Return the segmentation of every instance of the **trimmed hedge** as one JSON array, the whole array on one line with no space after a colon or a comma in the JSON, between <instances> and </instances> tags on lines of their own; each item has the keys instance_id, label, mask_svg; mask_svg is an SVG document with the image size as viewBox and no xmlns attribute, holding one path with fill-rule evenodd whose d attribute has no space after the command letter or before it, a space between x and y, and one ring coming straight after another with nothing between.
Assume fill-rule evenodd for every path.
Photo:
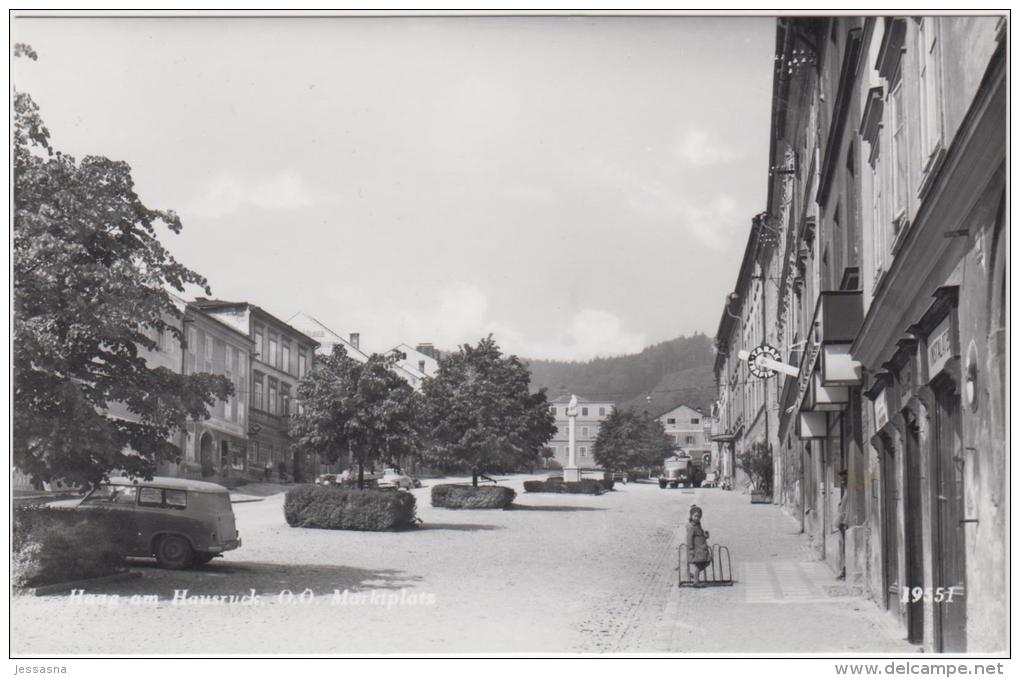
<instances>
[{"instance_id":1,"label":"trimmed hedge","mask_svg":"<svg viewBox=\"0 0 1020 678\"><path fill-rule=\"evenodd\" d=\"M411 493L393 490L355 489L325 486L304 486L289 490L286 494L284 506L285 519L291 527L380 531L410 527L415 524L416 499Z\"/></svg>"},{"instance_id":2,"label":"trimmed hedge","mask_svg":"<svg viewBox=\"0 0 1020 678\"><path fill-rule=\"evenodd\" d=\"M442 484L431 487L431 502L434 507L457 509L503 509L509 507L513 502L517 493L511 488L499 486L484 486L474 487L470 485Z\"/></svg>"},{"instance_id":3,"label":"trimmed hedge","mask_svg":"<svg viewBox=\"0 0 1020 678\"><path fill-rule=\"evenodd\" d=\"M15 507L13 519L11 576L14 589L21 589L109 575L122 570L137 530L134 516L131 512L100 508L80 509L62 509L36 505Z\"/></svg>"},{"instance_id":4,"label":"trimmed hedge","mask_svg":"<svg viewBox=\"0 0 1020 678\"><path fill-rule=\"evenodd\" d=\"M566 482L561 479L549 479L545 481L525 481L524 488L526 492L537 493L559 493L600 495L606 490L605 481L593 479L585 479L575 482Z\"/></svg>"}]
</instances>

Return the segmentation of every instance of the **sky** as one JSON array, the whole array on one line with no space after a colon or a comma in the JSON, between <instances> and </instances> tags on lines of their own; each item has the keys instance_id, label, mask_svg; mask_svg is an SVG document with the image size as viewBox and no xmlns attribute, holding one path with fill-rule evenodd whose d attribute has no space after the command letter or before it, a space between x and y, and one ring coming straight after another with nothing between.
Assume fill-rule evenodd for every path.
<instances>
[{"instance_id":1,"label":"sky","mask_svg":"<svg viewBox=\"0 0 1020 678\"><path fill-rule=\"evenodd\" d=\"M504 350L526 357L575 360L637 352L647 345L696 332L714 334L725 297L732 289L752 217L765 209L775 26L771 18L615 17L303 18L216 19L15 18L12 40L32 44L39 61L14 60L13 85L36 99L56 149L75 156L102 155L131 164L137 192L147 207L178 211L185 229L163 241L178 260L207 277L215 298L251 301L284 320L303 310L342 335L358 331L368 351L427 341L447 349L492 333Z\"/></svg>"}]
</instances>

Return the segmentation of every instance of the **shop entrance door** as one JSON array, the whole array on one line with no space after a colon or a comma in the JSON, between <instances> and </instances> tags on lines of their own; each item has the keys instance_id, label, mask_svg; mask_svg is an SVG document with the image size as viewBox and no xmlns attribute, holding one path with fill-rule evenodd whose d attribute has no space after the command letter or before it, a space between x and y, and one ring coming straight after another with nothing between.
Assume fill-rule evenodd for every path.
<instances>
[{"instance_id":1,"label":"shop entrance door","mask_svg":"<svg viewBox=\"0 0 1020 678\"><path fill-rule=\"evenodd\" d=\"M936 650L942 652L966 652L966 575L963 480L963 453L960 426L960 397L954 383L947 377L933 385L935 401L933 465L934 515L935 521L933 559L934 585L936 589L953 587L954 594L951 601L934 602Z\"/></svg>"}]
</instances>

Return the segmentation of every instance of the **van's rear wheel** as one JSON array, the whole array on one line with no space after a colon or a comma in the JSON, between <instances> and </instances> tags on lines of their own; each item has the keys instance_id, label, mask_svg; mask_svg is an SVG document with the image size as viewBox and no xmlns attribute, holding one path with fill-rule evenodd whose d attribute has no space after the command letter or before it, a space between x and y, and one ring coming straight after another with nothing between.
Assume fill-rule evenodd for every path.
<instances>
[{"instance_id":1,"label":"van's rear wheel","mask_svg":"<svg viewBox=\"0 0 1020 678\"><path fill-rule=\"evenodd\" d=\"M161 567L169 569L182 569L188 567L194 561L195 555L190 544L185 538L174 535L170 535L161 538L156 545L156 558Z\"/></svg>"}]
</instances>

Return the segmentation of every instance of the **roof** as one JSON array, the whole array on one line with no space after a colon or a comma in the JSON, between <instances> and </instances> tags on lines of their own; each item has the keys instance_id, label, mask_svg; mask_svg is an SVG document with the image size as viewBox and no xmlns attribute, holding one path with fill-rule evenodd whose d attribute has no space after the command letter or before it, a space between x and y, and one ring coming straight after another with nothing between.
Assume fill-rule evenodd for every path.
<instances>
[{"instance_id":1,"label":"roof","mask_svg":"<svg viewBox=\"0 0 1020 678\"><path fill-rule=\"evenodd\" d=\"M186 304L186 312L189 311L194 314L208 319L211 322L215 322L218 329L221 327L245 339L250 344L254 345L254 341L249 334L242 332L237 328L230 325L217 318L200 307L196 306L193 301Z\"/></svg>"},{"instance_id":2,"label":"roof","mask_svg":"<svg viewBox=\"0 0 1020 678\"><path fill-rule=\"evenodd\" d=\"M662 412L655 417L658 418L666 415L681 409L686 409L700 416L705 417L704 413L700 409L689 406L685 404L681 403L667 410Z\"/></svg>"},{"instance_id":3,"label":"roof","mask_svg":"<svg viewBox=\"0 0 1020 678\"><path fill-rule=\"evenodd\" d=\"M304 311L297 311L286 323L292 327L294 326L289 324L296 318L301 317L305 318L319 326L324 331L333 337L336 340L330 343L340 343L350 352L356 352L366 358L369 358L368 354L363 351L358 347L356 347L347 339L346 339L317 319ZM321 346L323 342L319 342Z\"/></svg>"},{"instance_id":4,"label":"roof","mask_svg":"<svg viewBox=\"0 0 1020 678\"><path fill-rule=\"evenodd\" d=\"M284 321L258 306L247 302L237 302L199 297L191 303L198 308L204 311L209 311L222 310L230 308L245 308L256 312L283 326L288 328L294 333L305 339L314 346L319 346L319 342L293 327Z\"/></svg>"},{"instance_id":5,"label":"roof","mask_svg":"<svg viewBox=\"0 0 1020 678\"><path fill-rule=\"evenodd\" d=\"M604 404L615 405L615 402L610 400L593 400L581 396L577 396L577 402L580 404ZM551 404L569 404L571 397L568 393L568 395L561 395L547 401Z\"/></svg>"},{"instance_id":6,"label":"roof","mask_svg":"<svg viewBox=\"0 0 1020 678\"><path fill-rule=\"evenodd\" d=\"M113 485L134 485L156 487L167 489L179 489L199 492L220 493L228 493L229 489L214 483L181 478L163 477L154 477L150 480L131 478L121 476L119 477L111 477L108 482Z\"/></svg>"}]
</instances>

